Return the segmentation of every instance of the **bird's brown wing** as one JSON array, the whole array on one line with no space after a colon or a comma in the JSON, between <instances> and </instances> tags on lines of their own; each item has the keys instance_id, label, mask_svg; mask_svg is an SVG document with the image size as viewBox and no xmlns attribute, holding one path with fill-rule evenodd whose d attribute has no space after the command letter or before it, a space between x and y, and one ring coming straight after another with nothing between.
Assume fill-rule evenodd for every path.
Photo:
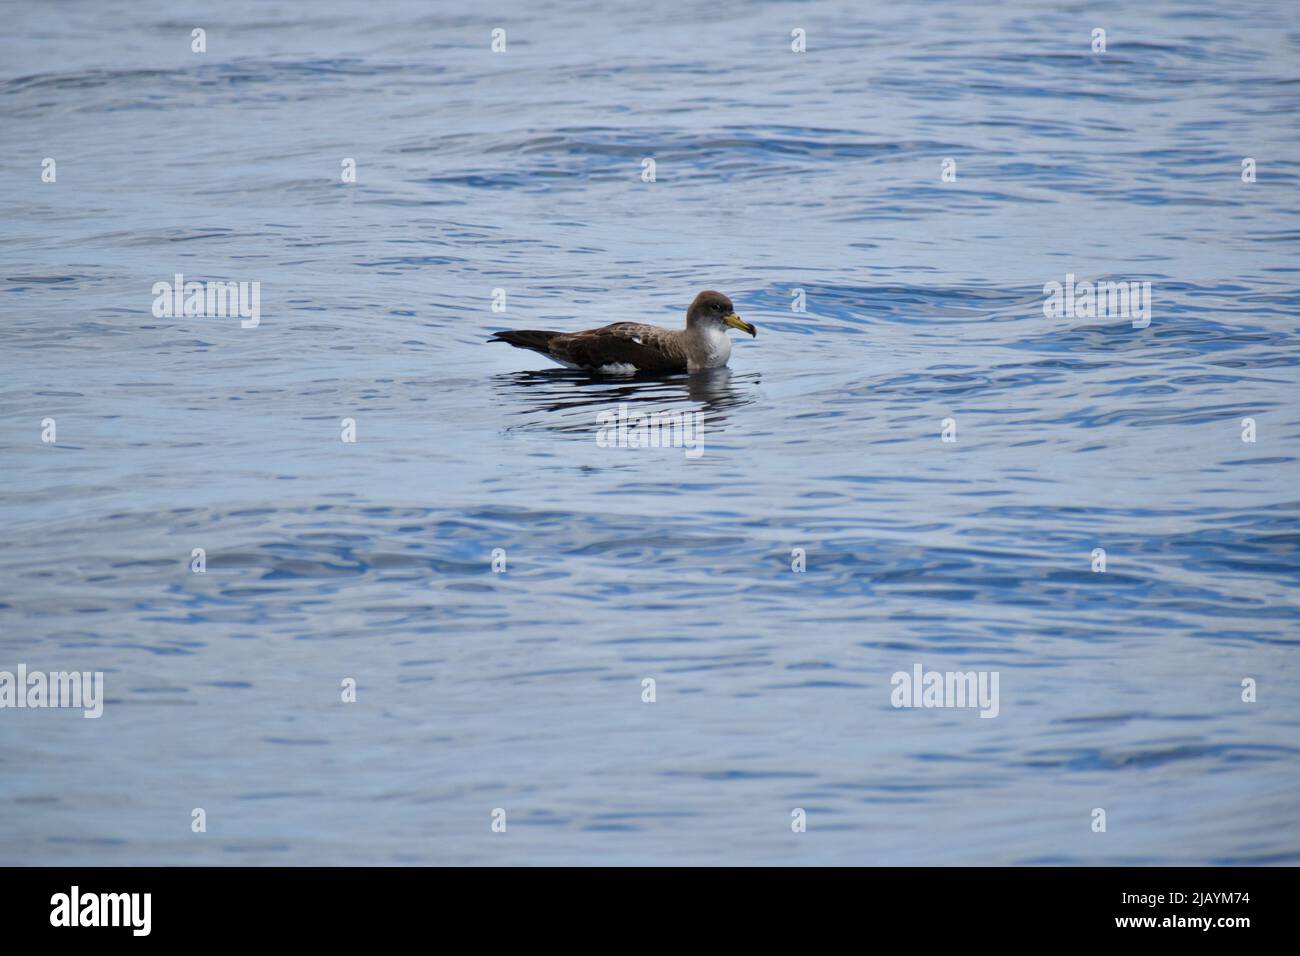
<instances>
[{"instance_id":1,"label":"bird's brown wing","mask_svg":"<svg viewBox=\"0 0 1300 956\"><path fill-rule=\"evenodd\" d=\"M678 333L658 327L636 323L623 322L588 331L558 335L549 342L549 353L557 358L583 368L596 369L612 365L630 365L644 371L669 371L684 370L687 366L687 357Z\"/></svg>"}]
</instances>

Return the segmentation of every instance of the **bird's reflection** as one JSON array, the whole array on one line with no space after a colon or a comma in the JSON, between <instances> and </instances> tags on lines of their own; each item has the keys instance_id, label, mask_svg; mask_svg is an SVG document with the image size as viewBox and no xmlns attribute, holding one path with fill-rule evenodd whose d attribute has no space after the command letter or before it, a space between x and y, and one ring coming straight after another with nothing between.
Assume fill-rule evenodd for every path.
<instances>
[{"instance_id":1,"label":"bird's reflection","mask_svg":"<svg viewBox=\"0 0 1300 956\"><path fill-rule=\"evenodd\" d=\"M693 402L706 413L705 421L715 427L724 426L731 411L756 401L761 376L758 372L736 373L724 367L690 374L603 377L565 369L541 370L499 374L493 377L493 386L502 403L516 414L531 416L529 425L564 431L585 430L591 428L600 410L617 407L620 403L638 403L650 406L642 410L670 410L676 403Z\"/></svg>"}]
</instances>

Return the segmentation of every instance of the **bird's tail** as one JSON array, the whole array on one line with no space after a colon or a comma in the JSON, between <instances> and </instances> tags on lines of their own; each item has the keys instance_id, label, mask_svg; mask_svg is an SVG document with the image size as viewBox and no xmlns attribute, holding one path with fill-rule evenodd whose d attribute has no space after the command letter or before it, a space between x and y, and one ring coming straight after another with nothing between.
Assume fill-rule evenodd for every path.
<instances>
[{"instance_id":1,"label":"bird's tail","mask_svg":"<svg viewBox=\"0 0 1300 956\"><path fill-rule=\"evenodd\" d=\"M504 341L516 347L534 350L545 354L549 352L549 343L553 338L562 333L551 331L523 330L517 331L502 331L494 333L490 341Z\"/></svg>"}]
</instances>

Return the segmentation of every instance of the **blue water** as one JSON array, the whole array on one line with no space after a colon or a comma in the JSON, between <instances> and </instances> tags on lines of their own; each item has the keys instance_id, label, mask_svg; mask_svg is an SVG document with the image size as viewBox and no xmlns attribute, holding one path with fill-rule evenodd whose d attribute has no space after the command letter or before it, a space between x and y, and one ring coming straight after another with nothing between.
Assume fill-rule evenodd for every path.
<instances>
[{"instance_id":1,"label":"blue water","mask_svg":"<svg viewBox=\"0 0 1300 956\"><path fill-rule=\"evenodd\" d=\"M1236 7L1188 3L588 3L560 0L451 12L427 3L206 4L115 2L11 5L0 41L0 522L0 670L102 670L108 699L98 721L71 710L0 710L0 863L1232 864L1300 862L1300 389L1300 133L1300 6L1283 0ZM702 288L725 291L759 335L737 339L728 371L706 377L594 381L485 338L497 328L580 329L627 319L674 325ZM1000 673L1000 714L890 706L892 673L923 668ZM190 279L261 282L261 326L226 317L154 318L152 286L180 272ZM597 414L618 408L704 413L705 453L598 446ZM1152 321L1044 315L1043 285L1066 277L1152 282ZM207 53L190 52L192 28L207 29ZM207 573L190 572L192 549L206 549Z\"/></svg>"}]
</instances>

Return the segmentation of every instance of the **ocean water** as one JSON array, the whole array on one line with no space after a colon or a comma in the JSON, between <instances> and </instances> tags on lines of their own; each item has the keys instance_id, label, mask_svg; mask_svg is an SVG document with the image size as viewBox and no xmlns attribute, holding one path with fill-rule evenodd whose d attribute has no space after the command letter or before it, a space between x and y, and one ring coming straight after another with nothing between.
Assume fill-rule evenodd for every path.
<instances>
[{"instance_id":1,"label":"ocean water","mask_svg":"<svg viewBox=\"0 0 1300 956\"><path fill-rule=\"evenodd\" d=\"M675 3L381 4L113 3L7 5L0 59L0 669L103 671L103 717L68 709L0 709L0 863L43 864L1300 864L1300 389L1300 133L1300 6L1278 0L1240 9L1199 3ZM729 369L703 376L595 380L485 339L498 328L580 329L626 319L677 325L696 291L725 291L759 335L736 340ZM260 282L260 325L223 315L154 317L154 283L185 279ZM892 674L923 670L998 674L998 710L893 707ZM1150 320L1044 311L1045 283L1150 281ZM701 415L699 450L604 446L597 422L619 411Z\"/></svg>"}]
</instances>

